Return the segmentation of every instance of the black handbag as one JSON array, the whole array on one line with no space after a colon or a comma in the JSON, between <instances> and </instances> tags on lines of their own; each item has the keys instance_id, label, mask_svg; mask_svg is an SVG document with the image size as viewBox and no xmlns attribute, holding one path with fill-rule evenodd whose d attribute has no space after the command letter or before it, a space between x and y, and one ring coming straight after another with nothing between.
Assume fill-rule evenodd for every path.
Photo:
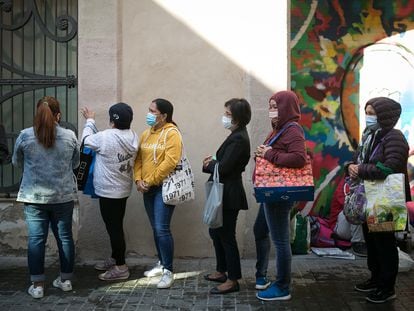
<instances>
[{"instance_id":1,"label":"black handbag","mask_svg":"<svg viewBox=\"0 0 414 311\"><path fill-rule=\"evenodd\" d=\"M76 177L77 181L77 186L78 190L84 190L88 177L91 164L93 160L93 158L92 151L86 152L84 150L84 141L87 136L82 140L82 143L80 147L80 162L79 166L75 169L74 168L74 173Z\"/></svg>"}]
</instances>

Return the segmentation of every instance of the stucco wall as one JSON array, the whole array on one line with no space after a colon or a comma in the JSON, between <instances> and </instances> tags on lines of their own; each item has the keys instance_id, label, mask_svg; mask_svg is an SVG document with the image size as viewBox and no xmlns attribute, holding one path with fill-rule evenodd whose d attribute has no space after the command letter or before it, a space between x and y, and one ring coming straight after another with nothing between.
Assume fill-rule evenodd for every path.
<instances>
[{"instance_id":1,"label":"stucco wall","mask_svg":"<svg viewBox=\"0 0 414 311\"><path fill-rule=\"evenodd\" d=\"M205 257L214 255L207 228L201 221L204 196L203 185L208 176L201 172L201 162L204 155L213 154L228 134L220 123L224 102L233 97L246 97L253 107L253 117L249 126L252 148L261 142L269 129L266 115L267 100L274 91L286 88L288 83L287 8L286 1L230 1L225 6L219 1L199 1L196 7L190 0L184 7L181 1L126 0L122 1L98 0L79 0L79 106L87 105L96 110L98 126L102 129L108 126L107 109L116 101L128 102L134 109L133 129L140 133L146 128L145 116L152 98L163 97L169 99L175 106L174 118L182 132L187 153L192 164L196 180L196 201L176 208L172 223L172 229L175 241L175 256ZM93 259L109 255L109 244L97 206L97 202L82 196L80 200L81 208L78 253L81 259ZM125 221L128 256L140 255L152 256L156 253L148 220L144 209L142 197L134 189L128 203ZM240 213L238 224L238 238L241 254L248 256L254 254L252 226L257 210L252 194L251 176L252 162L250 162L244 177L250 204L250 211ZM197 23L201 19L209 22L212 27Z\"/></svg>"},{"instance_id":2,"label":"stucco wall","mask_svg":"<svg viewBox=\"0 0 414 311\"><path fill-rule=\"evenodd\" d=\"M263 140L269 129L267 114L267 100L274 91L288 88L288 14L287 1L264 0L259 2L234 0L223 1L215 0L186 1L142 0L79 0L78 31L78 95L79 107L87 106L95 110L98 129L106 129L109 124L107 111L112 104L121 101L129 103L134 109L133 129L140 133L146 128L145 116L152 98L163 97L169 99L175 106L174 118L182 131L186 150L195 172L196 182L196 201L176 208L172 223L172 229L175 241L175 256L205 257L214 255L207 228L201 221L204 198L204 182L209 177L201 172L201 162L204 156L215 153L221 143L229 133L220 125L224 102L233 97L245 97L252 105L253 115L249 128L252 150ZM74 217L74 232L77 243L77 260L82 261L98 259L109 256L109 242L99 211L98 202L80 194ZM155 251L152 234L141 197L134 188L128 203L125 225L128 256L155 256ZM3 255L25 256L27 247L27 230L24 222L23 207L12 199L5 199L0 202L0 250ZM258 208L252 195L251 175L252 160L243 176L251 210L240 212L237 233L241 254L246 257L254 256L254 245L252 227ZM56 255L55 240L50 236L48 244L48 255ZM79 113L79 129L84 123Z\"/></svg>"}]
</instances>

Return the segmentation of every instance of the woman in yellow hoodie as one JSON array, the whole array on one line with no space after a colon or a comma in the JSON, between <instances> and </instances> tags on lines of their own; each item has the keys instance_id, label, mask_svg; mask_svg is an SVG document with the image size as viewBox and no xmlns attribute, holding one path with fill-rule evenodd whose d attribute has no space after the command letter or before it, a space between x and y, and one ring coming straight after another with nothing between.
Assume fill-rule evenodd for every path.
<instances>
[{"instance_id":1,"label":"woman in yellow hoodie","mask_svg":"<svg viewBox=\"0 0 414 311\"><path fill-rule=\"evenodd\" d=\"M174 210L174 206L164 204L162 196L162 184L164 179L175 169L181 158L182 146L181 136L176 125L172 119L173 113L173 107L171 103L164 99L156 99L149 105L149 111L146 118L146 122L150 127L143 132L140 138L140 145L135 163L134 172L136 186L138 191L143 193L145 208L151 224L159 260L157 264L151 269L143 273L147 277L162 275L161 279L156 288L170 288L173 282L173 255L174 247L173 238L170 229L170 224L172 216Z\"/></svg>"}]
</instances>

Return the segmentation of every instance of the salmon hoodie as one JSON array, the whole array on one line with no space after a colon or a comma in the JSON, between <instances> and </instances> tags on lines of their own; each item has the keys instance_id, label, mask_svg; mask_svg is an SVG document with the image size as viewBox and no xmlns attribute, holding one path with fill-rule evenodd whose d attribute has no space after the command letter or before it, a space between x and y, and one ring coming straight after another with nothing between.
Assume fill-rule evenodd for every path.
<instances>
[{"instance_id":1,"label":"salmon hoodie","mask_svg":"<svg viewBox=\"0 0 414 311\"><path fill-rule=\"evenodd\" d=\"M134 174L135 182L141 180L145 182L150 186L156 186L161 185L163 181L175 168L181 159L182 145L181 135L175 125L171 123L166 123L164 126L158 129L154 129L154 127L149 128L143 132L140 138L140 143L134 169Z\"/></svg>"}]
</instances>

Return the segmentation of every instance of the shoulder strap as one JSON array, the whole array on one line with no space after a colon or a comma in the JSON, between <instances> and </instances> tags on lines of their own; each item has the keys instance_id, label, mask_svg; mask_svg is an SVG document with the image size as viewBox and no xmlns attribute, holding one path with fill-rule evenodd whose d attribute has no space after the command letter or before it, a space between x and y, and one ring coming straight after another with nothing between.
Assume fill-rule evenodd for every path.
<instances>
[{"instance_id":1,"label":"shoulder strap","mask_svg":"<svg viewBox=\"0 0 414 311\"><path fill-rule=\"evenodd\" d=\"M83 151L85 147L84 145L85 143L85 139L89 136L91 135L86 135L82 140L80 148L80 152L84 152Z\"/></svg>"},{"instance_id":2,"label":"shoulder strap","mask_svg":"<svg viewBox=\"0 0 414 311\"><path fill-rule=\"evenodd\" d=\"M180 131L175 127L171 127L173 128L169 128L166 132L164 138L164 146L166 143L166 141L168 133L173 130L174 131L176 131L179 135L181 139L182 144L183 144L182 139L182 137Z\"/></svg>"},{"instance_id":3,"label":"shoulder strap","mask_svg":"<svg viewBox=\"0 0 414 311\"><path fill-rule=\"evenodd\" d=\"M301 128L302 129L300 125L296 122L290 122L281 129L279 131L267 144L269 146L271 146L281 135L286 129L292 126L297 126Z\"/></svg>"},{"instance_id":4,"label":"shoulder strap","mask_svg":"<svg viewBox=\"0 0 414 311\"><path fill-rule=\"evenodd\" d=\"M369 158L370 161L378 150L380 145L384 142L385 138L391 133L392 129L387 133L387 134L382 137L374 149Z\"/></svg>"}]
</instances>

